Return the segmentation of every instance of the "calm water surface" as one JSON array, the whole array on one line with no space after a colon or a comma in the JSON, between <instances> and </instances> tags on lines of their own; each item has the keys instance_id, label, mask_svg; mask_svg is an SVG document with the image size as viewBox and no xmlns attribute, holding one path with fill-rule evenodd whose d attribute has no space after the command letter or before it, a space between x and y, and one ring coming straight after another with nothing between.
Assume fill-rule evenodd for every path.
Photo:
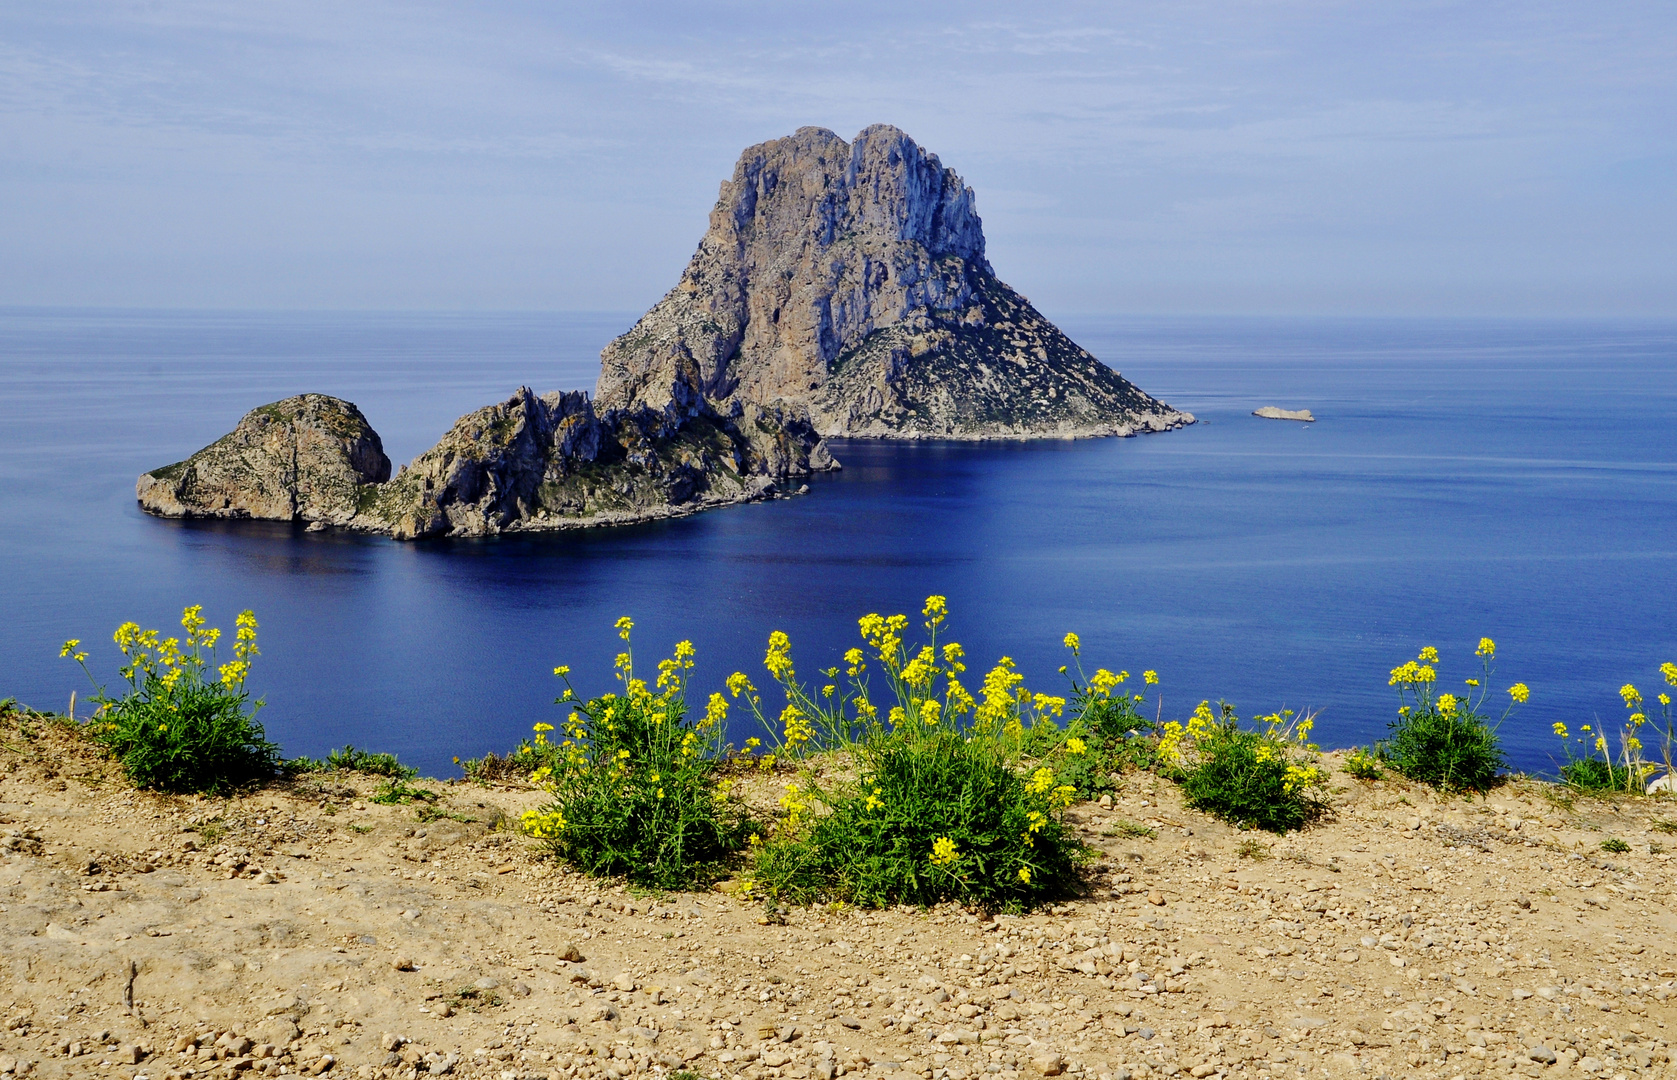
<instances>
[{"instance_id":1,"label":"calm water surface","mask_svg":"<svg viewBox=\"0 0 1677 1080\"><path fill-rule=\"evenodd\" d=\"M407 544L258 523L180 523L149 519L134 507L133 478L220 437L252 406L308 390L339 395L360 404L398 463L426 449L457 416L526 384L541 389L592 387L600 346L633 321L627 315L360 315L10 311L0 321L0 695L55 709L87 684L56 648L68 636L91 641L95 670L114 679L116 622L171 626L185 603L201 603L218 626L252 606L263 624L254 685L269 702L261 717L290 755L348 743L395 751L433 773L450 772L452 758L508 749L538 720L555 721L553 665L571 663L587 692L607 689L615 617L630 613L648 665L682 637L698 645L705 692L738 667L757 675L769 630L788 630L804 671L836 661L864 612L916 611L927 593L946 593L975 666L1009 654L1038 689L1056 691L1063 633L1078 630L1092 664L1161 672L1167 717L1221 696L1249 715L1282 707L1323 709L1317 732L1331 746L1377 739L1394 712L1386 672L1427 643L1440 647L1446 682L1468 677L1481 634L1500 643L1498 685L1527 681L1533 701L1503 729L1518 767L1553 770L1551 724L1622 716L1615 689L1629 680L1652 692L1659 662L1677 659L1677 323L1066 319L1068 332L1150 392L1201 417L1194 429L1133 439L981 446L838 443L843 473L813 480L811 496L639 527L540 537ZM1316 425L1256 420L1247 414L1263 403L1314 409Z\"/></svg>"}]
</instances>

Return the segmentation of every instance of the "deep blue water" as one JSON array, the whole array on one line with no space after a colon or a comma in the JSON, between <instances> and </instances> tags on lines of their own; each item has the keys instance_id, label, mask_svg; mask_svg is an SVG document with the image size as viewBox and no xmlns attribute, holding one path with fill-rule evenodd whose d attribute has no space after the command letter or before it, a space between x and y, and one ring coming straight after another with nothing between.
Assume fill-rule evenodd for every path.
<instances>
[{"instance_id":1,"label":"deep blue water","mask_svg":"<svg viewBox=\"0 0 1677 1080\"><path fill-rule=\"evenodd\" d=\"M56 648L68 636L90 641L95 669L114 679L116 623L171 627L185 604L202 602L215 625L252 606L263 625L254 685L268 700L261 718L290 755L348 743L395 751L433 773L449 772L451 758L510 748L537 720L556 720L554 664L573 664L587 692L606 689L617 615L636 618L637 652L649 664L685 636L699 647L698 686L708 692L737 667L759 676L769 630L788 630L804 671L836 661L864 612L916 612L927 593L946 593L975 669L1007 653L1039 690L1057 690L1064 632L1079 631L1090 665L1160 671L1167 717L1223 696L1249 715L1282 707L1322 709L1319 738L1336 747L1379 738L1395 709L1386 672L1428 643L1441 649L1446 681L1469 677L1481 634L1500 643L1497 685L1526 681L1533 700L1502 729L1516 765L1552 770L1552 722L1621 717L1616 688L1630 680L1652 692L1660 662L1677 658L1677 322L1066 319L1068 332L1149 391L1205 421L1186 431L1129 439L984 446L839 443L843 473L814 480L810 496L639 527L491 541L408 544L259 523L175 523L147 518L133 505L133 477L212 442L252 406L306 390L336 394L360 404L398 463L427 448L455 417L528 383L537 389L592 387L600 345L632 322L630 315L372 315L73 312L0 310L0 695L59 710L85 681ZM1257 420L1247 414L1263 403L1314 409L1316 425Z\"/></svg>"}]
</instances>

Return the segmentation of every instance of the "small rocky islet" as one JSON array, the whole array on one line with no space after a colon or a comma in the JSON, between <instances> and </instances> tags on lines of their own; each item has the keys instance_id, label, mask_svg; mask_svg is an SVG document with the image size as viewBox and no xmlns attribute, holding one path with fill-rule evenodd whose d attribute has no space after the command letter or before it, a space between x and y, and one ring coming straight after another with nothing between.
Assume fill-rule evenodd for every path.
<instances>
[{"instance_id":1,"label":"small rocky islet","mask_svg":"<svg viewBox=\"0 0 1677 1080\"><path fill-rule=\"evenodd\" d=\"M898 128L875 124L848 143L829 130L810 127L746 150L721 190L705 234L677 285L627 332L606 346L595 393L518 390L508 399L462 417L436 445L393 473L378 435L353 403L309 393L251 410L231 433L183 461L143 474L135 487L140 508L159 516L282 520L388 534L401 540L642 522L782 494L811 474L840 467L823 441L830 437L970 440L1125 436L1191 425L1195 418L1147 395L1071 340L993 273L972 189Z\"/></svg>"}]
</instances>

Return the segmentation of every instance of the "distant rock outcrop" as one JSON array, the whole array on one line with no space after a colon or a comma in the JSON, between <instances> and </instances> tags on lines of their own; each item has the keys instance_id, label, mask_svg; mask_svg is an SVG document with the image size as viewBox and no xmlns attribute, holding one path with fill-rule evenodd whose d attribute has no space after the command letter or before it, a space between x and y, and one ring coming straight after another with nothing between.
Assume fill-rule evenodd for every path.
<instances>
[{"instance_id":1,"label":"distant rock outcrop","mask_svg":"<svg viewBox=\"0 0 1677 1080\"><path fill-rule=\"evenodd\" d=\"M1287 410L1272 406L1265 406L1255 410L1252 415L1263 418L1307 422L1314 422L1315 418L1309 410Z\"/></svg>"},{"instance_id":2,"label":"distant rock outcrop","mask_svg":"<svg viewBox=\"0 0 1677 1080\"><path fill-rule=\"evenodd\" d=\"M166 517L206 517L298 520L348 526L357 516L364 496L390 477L391 466L378 436L355 405L326 395L305 394L254 409L245 415L232 432L183 461L139 476L135 493L143 510Z\"/></svg>"},{"instance_id":3,"label":"distant rock outcrop","mask_svg":"<svg viewBox=\"0 0 1677 1080\"><path fill-rule=\"evenodd\" d=\"M241 517L314 523L389 534L401 540L444 535L473 536L643 521L776 495L780 481L837 466L801 413L744 404L729 418L706 410L683 416L681 424L658 424L643 413L621 410L598 417L584 392L536 394L522 387L510 399L463 416L434 447L392 476L378 437L353 404L323 395L304 395L251 411L232 433L184 461L140 476L136 493L143 510L165 517Z\"/></svg>"},{"instance_id":4,"label":"distant rock outcrop","mask_svg":"<svg viewBox=\"0 0 1677 1080\"><path fill-rule=\"evenodd\" d=\"M538 530L641 521L766 497L777 492L777 481L837 466L802 416L749 406L730 418L705 410L684 415L681 423L660 423L648 415L622 410L598 416L582 392L536 394L522 387L510 399L462 417L440 441L386 483L371 506L370 518L400 540L441 534L477 536L512 530Z\"/></svg>"},{"instance_id":5,"label":"distant rock outcrop","mask_svg":"<svg viewBox=\"0 0 1677 1080\"><path fill-rule=\"evenodd\" d=\"M781 402L809 409L814 429L824 436L965 439L1115 435L1162 430L1193 422L1193 417L1154 400L1081 348L992 273L972 190L899 129L876 124L848 143L829 130L811 127L746 150L719 194L707 231L678 284L629 331L604 349L596 399L602 407L639 407L673 417L701 402Z\"/></svg>"}]
</instances>

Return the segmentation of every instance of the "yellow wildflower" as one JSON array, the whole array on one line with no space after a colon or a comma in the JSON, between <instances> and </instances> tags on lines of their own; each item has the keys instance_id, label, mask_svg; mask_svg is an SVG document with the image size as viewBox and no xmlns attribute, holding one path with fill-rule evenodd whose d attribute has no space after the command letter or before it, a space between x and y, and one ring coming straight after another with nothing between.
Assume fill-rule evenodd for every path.
<instances>
[{"instance_id":1,"label":"yellow wildflower","mask_svg":"<svg viewBox=\"0 0 1677 1080\"><path fill-rule=\"evenodd\" d=\"M1487 637L1482 637L1476 650L1476 655L1483 658L1489 659L1494 658L1496 646L1493 640ZM1433 658L1436 663L1436 655Z\"/></svg>"},{"instance_id":2,"label":"yellow wildflower","mask_svg":"<svg viewBox=\"0 0 1677 1080\"><path fill-rule=\"evenodd\" d=\"M934 842L929 860L933 865L945 866L959 859L959 852L955 843L947 837L939 837Z\"/></svg>"},{"instance_id":3,"label":"yellow wildflower","mask_svg":"<svg viewBox=\"0 0 1677 1080\"><path fill-rule=\"evenodd\" d=\"M1021 867L1018 872L1018 879L1024 883L1029 884L1031 880L1031 870L1027 867Z\"/></svg>"},{"instance_id":4,"label":"yellow wildflower","mask_svg":"<svg viewBox=\"0 0 1677 1080\"><path fill-rule=\"evenodd\" d=\"M1628 683L1621 687L1619 693L1627 708L1632 708L1641 703L1643 699L1639 691L1632 685Z\"/></svg>"},{"instance_id":5,"label":"yellow wildflower","mask_svg":"<svg viewBox=\"0 0 1677 1080\"><path fill-rule=\"evenodd\" d=\"M1068 632L1065 636L1063 640L1064 647L1070 650L1075 654L1080 652L1080 639L1076 633Z\"/></svg>"},{"instance_id":6,"label":"yellow wildflower","mask_svg":"<svg viewBox=\"0 0 1677 1080\"><path fill-rule=\"evenodd\" d=\"M928 628L934 628L942 623L947 615L947 602L946 597L939 595L928 596L923 609L923 614L928 620Z\"/></svg>"},{"instance_id":7,"label":"yellow wildflower","mask_svg":"<svg viewBox=\"0 0 1677 1080\"><path fill-rule=\"evenodd\" d=\"M1553 726L1554 733L1559 737L1565 739L1570 738L1569 733L1564 723L1560 722L1555 722Z\"/></svg>"},{"instance_id":8,"label":"yellow wildflower","mask_svg":"<svg viewBox=\"0 0 1677 1080\"><path fill-rule=\"evenodd\" d=\"M1422 649L1418 656L1418 660L1428 663L1438 663L1439 655L1436 648L1432 646L1427 646Z\"/></svg>"},{"instance_id":9,"label":"yellow wildflower","mask_svg":"<svg viewBox=\"0 0 1677 1080\"><path fill-rule=\"evenodd\" d=\"M627 641L630 639L633 623L629 616L624 616L615 621L615 627L621 640Z\"/></svg>"},{"instance_id":10,"label":"yellow wildflower","mask_svg":"<svg viewBox=\"0 0 1677 1080\"><path fill-rule=\"evenodd\" d=\"M1103 696L1110 697L1111 691L1121 684L1128 677L1128 673L1115 674L1105 669L1098 669L1090 679L1090 689L1094 692Z\"/></svg>"},{"instance_id":11,"label":"yellow wildflower","mask_svg":"<svg viewBox=\"0 0 1677 1080\"><path fill-rule=\"evenodd\" d=\"M767 670L778 680L784 680L793 677L793 667L790 655L790 643L788 635L782 631L776 630L771 633L764 663Z\"/></svg>"},{"instance_id":12,"label":"yellow wildflower","mask_svg":"<svg viewBox=\"0 0 1677 1080\"><path fill-rule=\"evenodd\" d=\"M1145 685L1156 685L1159 681L1159 677L1156 671L1152 670L1147 670L1142 673Z\"/></svg>"},{"instance_id":13,"label":"yellow wildflower","mask_svg":"<svg viewBox=\"0 0 1677 1080\"><path fill-rule=\"evenodd\" d=\"M1073 737L1066 740L1066 747L1069 753L1076 755L1081 755L1086 753L1087 748L1085 742L1079 738Z\"/></svg>"},{"instance_id":14,"label":"yellow wildflower","mask_svg":"<svg viewBox=\"0 0 1677 1080\"><path fill-rule=\"evenodd\" d=\"M1529 700L1529 688L1523 683L1517 683L1509 688L1509 694L1514 703L1522 704Z\"/></svg>"}]
</instances>

